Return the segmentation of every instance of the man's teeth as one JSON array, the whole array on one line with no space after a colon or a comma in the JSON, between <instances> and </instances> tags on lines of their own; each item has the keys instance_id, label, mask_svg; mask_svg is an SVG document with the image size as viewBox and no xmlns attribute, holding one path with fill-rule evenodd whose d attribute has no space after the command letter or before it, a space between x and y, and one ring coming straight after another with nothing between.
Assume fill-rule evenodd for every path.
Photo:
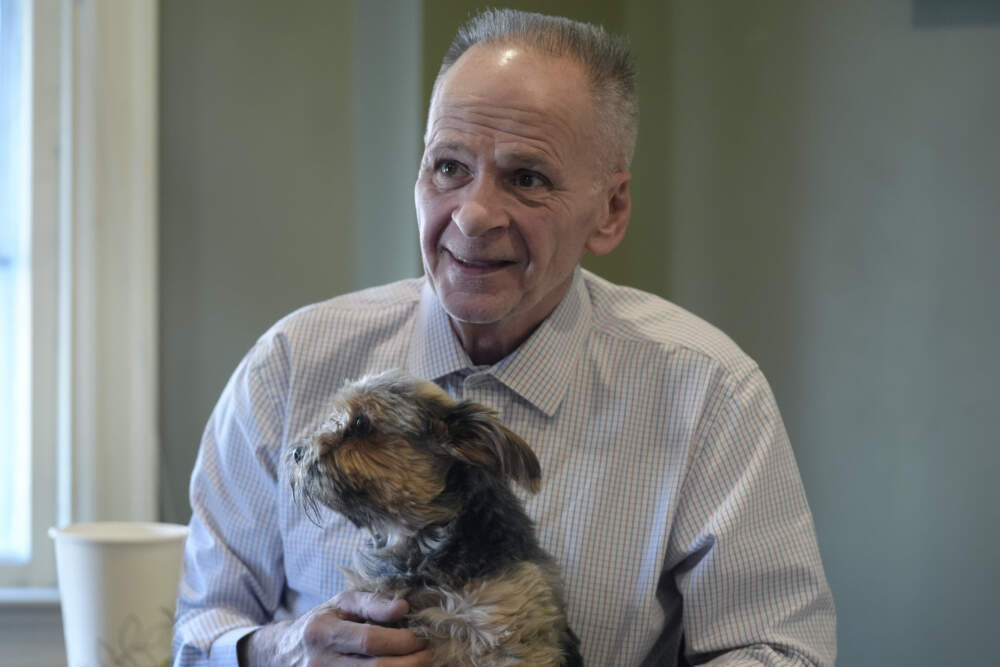
<instances>
[{"instance_id":1,"label":"man's teeth","mask_svg":"<svg viewBox=\"0 0 1000 667\"><path fill-rule=\"evenodd\" d=\"M452 251L445 249L454 261L462 265L470 268L483 269L489 269L513 263L503 258L493 258L477 259L464 257Z\"/></svg>"},{"instance_id":2,"label":"man's teeth","mask_svg":"<svg viewBox=\"0 0 1000 667\"><path fill-rule=\"evenodd\" d=\"M474 268L485 268L496 265L500 263L499 261L481 261L458 258L456 258L461 264Z\"/></svg>"}]
</instances>

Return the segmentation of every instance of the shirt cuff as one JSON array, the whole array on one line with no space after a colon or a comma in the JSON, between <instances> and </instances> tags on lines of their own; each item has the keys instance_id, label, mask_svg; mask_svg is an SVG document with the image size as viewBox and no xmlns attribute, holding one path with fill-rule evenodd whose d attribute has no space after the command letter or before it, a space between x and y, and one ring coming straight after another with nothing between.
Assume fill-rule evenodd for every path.
<instances>
[{"instance_id":1,"label":"shirt cuff","mask_svg":"<svg viewBox=\"0 0 1000 667\"><path fill-rule=\"evenodd\" d=\"M248 627L241 627L228 631L217 638L212 644L210 655L209 665L215 666L215 665L231 667L238 665L237 644L242 638L259 628L261 626L250 626Z\"/></svg>"}]
</instances>

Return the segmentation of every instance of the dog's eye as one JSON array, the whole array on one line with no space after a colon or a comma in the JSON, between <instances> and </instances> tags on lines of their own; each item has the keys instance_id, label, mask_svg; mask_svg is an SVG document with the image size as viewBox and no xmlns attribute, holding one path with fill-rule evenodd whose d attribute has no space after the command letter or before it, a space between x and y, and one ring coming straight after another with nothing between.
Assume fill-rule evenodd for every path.
<instances>
[{"instance_id":1,"label":"dog's eye","mask_svg":"<svg viewBox=\"0 0 1000 667\"><path fill-rule=\"evenodd\" d=\"M295 463L300 463L304 455L304 451L302 447L297 447L293 449L292 454Z\"/></svg>"},{"instance_id":2,"label":"dog's eye","mask_svg":"<svg viewBox=\"0 0 1000 667\"><path fill-rule=\"evenodd\" d=\"M363 414L358 414L352 421L349 428L349 435L357 437L366 437L371 433L372 427L371 423L368 417Z\"/></svg>"}]
</instances>

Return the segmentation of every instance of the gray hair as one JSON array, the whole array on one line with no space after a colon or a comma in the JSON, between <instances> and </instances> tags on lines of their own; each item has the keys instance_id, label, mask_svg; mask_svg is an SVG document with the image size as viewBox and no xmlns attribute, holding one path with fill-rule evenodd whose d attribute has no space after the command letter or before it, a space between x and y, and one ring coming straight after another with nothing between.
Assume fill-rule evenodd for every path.
<instances>
[{"instance_id":1,"label":"gray hair","mask_svg":"<svg viewBox=\"0 0 1000 667\"><path fill-rule=\"evenodd\" d=\"M628 170L634 151L638 126L638 105L635 67L626 39L610 34L602 27L565 18L505 9L488 9L473 17L460 28L444 57L435 82L435 89L443 75L468 49L477 44L495 45L516 44L535 49L555 57L569 57L581 65L588 77L598 119L601 143L609 148L601 158L613 170Z\"/></svg>"}]
</instances>

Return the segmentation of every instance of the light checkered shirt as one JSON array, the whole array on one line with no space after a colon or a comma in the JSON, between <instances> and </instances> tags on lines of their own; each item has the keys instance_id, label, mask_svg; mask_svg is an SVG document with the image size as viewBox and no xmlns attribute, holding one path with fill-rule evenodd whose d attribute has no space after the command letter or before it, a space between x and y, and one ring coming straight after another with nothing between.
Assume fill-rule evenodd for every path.
<instances>
[{"instance_id":1,"label":"light checkered shirt","mask_svg":"<svg viewBox=\"0 0 1000 667\"><path fill-rule=\"evenodd\" d=\"M343 518L329 511L321 528L310 522L292 501L282 452L325 420L333 395L346 379L397 367L437 382L456 399L471 399L491 407L534 448L542 465L542 492L522 499L538 527L541 544L563 567L570 625L580 638L586 665L674 665L682 642L689 660L717 665L833 664L835 615L798 472L772 393L757 366L720 332L685 311L652 295L613 285L579 268L565 300L519 349L492 367L474 367L449 327L447 316L422 278L339 297L292 313L264 335L236 370L209 421L191 483L192 520L175 637L175 664L235 664L235 642L258 624L299 615L344 589L338 564L347 564L365 537Z\"/></svg>"}]
</instances>

